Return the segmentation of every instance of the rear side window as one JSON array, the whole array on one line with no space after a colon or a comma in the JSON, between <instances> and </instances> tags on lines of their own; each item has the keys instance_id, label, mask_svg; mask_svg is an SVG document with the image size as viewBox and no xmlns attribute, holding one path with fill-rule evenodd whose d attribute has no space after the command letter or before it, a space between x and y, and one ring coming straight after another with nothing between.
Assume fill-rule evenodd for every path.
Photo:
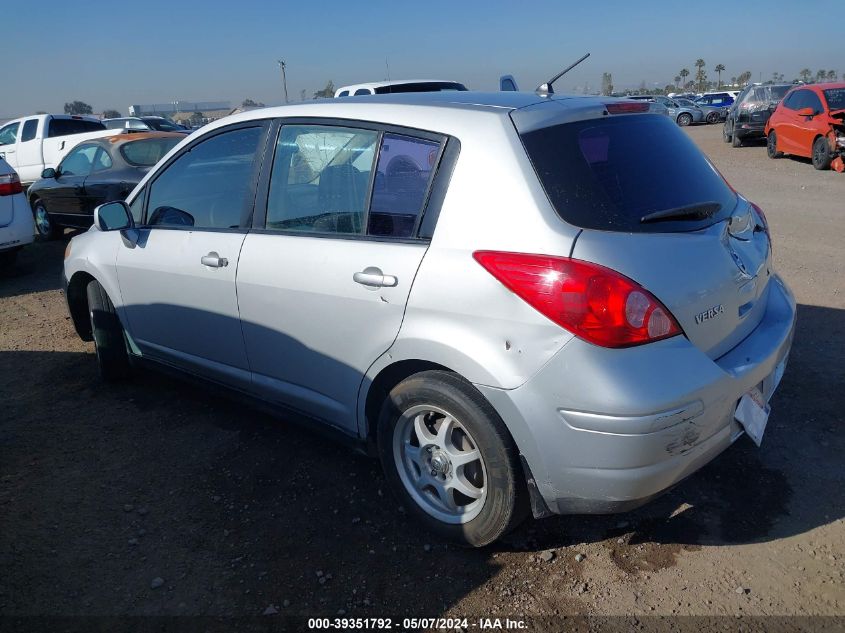
<instances>
[{"instance_id":1,"label":"rear side window","mask_svg":"<svg viewBox=\"0 0 845 633\"><path fill-rule=\"evenodd\" d=\"M412 236L417 217L421 212L438 157L440 144L433 141L385 133L380 151L368 222L368 235L408 238Z\"/></svg>"},{"instance_id":2,"label":"rear side window","mask_svg":"<svg viewBox=\"0 0 845 633\"><path fill-rule=\"evenodd\" d=\"M736 204L736 196L721 176L690 139L667 117L645 114L608 117L558 125L522 134L523 144L550 201L561 218L570 224L587 229L632 232L661 232L697 230L727 217ZM714 202L719 211L709 217L691 221L669 221L642 223L641 219L648 214Z\"/></svg>"},{"instance_id":3,"label":"rear side window","mask_svg":"<svg viewBox=\"0 0 845 633\"><path fill-rule=\"evenodd\" d=\"M353 96L361 96L368 95L372 94L370 90L365 88L361 88L356 90Z\"/></svg>"},{"instance_id":4,"label":"rear side window","mask_svg":"<svg viewBox=\"0 0 845 633\"><path fill-rule=\"evenodd\" d=\"M831 111L845 109L845 88L837 88L835 89L828 89L823 91L826 100Z\"/></svg>"},{"instance_id":5,"label":"rear side window","mask_svg":"<svg viewBox=\"0 0 845 633\"><path fill-rule=\"evenodd\" d=\"M368 191L380 133L372 130L329 126L310 126L290 125L282 128L278 141L269 192L266 228L271 229L304 232L349 234L363 234L368 197Z\"/></svg>"},{"instance_id":6,"label":"rear side window","mask_svg":"<svg viewBox=\"0 0 845 633\"><path fill-rule=\"evenodd\" d=\"M276 149L267 205L266 229L307 233L355 235L406 239L415 237L417 224L426 202L440 153L441 142L400 134L366 129L316 125L283 125Z\"/></svg>"},{"instance_id":7,"label":"rear side window","mask_svg":"<svg viewBox=\"0 0 845 633\"><path fill-rule=\"evenodd\" d=\"M105 125L100 122L81 119L54 119L50 120L48 132L48 137L56 137L74 134L97 131L106 129Z\"/></svg>"},{"instance_id":8,"label":"rear side window","mask_svg":"<svg viewBox=\"0 0 845 633\"><path fill-rule=\"evenodd\" d=\"M25 142L34 139L36 135L38 123L38 119L32 119L25 121L23 127L21 135L21 142Z\"/></svg>"},{"instance_id":9,"label":"rear side window","mask_svg":"<svg viewBox=\"0 0 845 633\"><path fill-rule=\"evenodd\" d=\"M144 139L123 144L120 148L120 152L126 162L134 166L145 167L153 166L177 144L183 139L179 138L174 138L162 138Z\"/></svg>"}]
</instances>

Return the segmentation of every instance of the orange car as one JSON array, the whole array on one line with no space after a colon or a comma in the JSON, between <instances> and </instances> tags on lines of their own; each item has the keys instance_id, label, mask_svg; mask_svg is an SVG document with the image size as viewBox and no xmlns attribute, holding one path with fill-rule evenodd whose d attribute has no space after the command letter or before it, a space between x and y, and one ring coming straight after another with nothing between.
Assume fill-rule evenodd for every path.
<instances>
[{"instance_id":1,"label":"orange car","mask_svg":"<svg viewBox=\"0 0 845 633\"><path fill-rule=\"evenodd\" d=\"M824 84L801 85L791 89L778 105L766 124L767 148L768 156L773 159L788 154L810 158L815 169L824 170L833 166L838 171L843 171L845 154L845 83L826 83Z\"/></svg>"}]
</instances>

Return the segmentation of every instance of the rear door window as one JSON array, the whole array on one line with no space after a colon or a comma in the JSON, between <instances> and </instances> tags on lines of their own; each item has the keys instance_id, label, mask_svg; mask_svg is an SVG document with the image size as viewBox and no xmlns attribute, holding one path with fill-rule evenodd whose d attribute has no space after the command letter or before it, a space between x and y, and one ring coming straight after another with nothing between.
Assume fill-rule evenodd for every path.
<instances>
[{"instance_id":1,"label":"rear door window","mask_svg":"<svg viewBox=\"0 0 845 633\"><path fill-rule=\"evenodd\" d=\"M640 114L607 117L557 125L521 134L524 146L550 201L561 218L575 226L588 229L631 232L660 232L697 230L729 216L736 203L736 196L721 176L688 136L677 127L671 119L658 115ZM700 205L709 210L708 216L690 221L641 222L644 216L658 212L684 208Z\"/></svg>"},{"instance_id":2,"label":"rear door window","mask_svg":"<svg viewBox=\"0 0 845 633\"><path fill-rule=\"evenodd\" d=\"M105 125L98 121L91 121L83 119L60 119L54 118L49 121L48 136L49 138L81 133L92 132L106 129Z\"/></svg>"},{"instance_id":3,"label":"rear door window","mask_svg":"<svg viewBox=\"0 0 845 633\"><path fill-rule=\"evenodd\" d=\"M278 140L269 192L266 227L270 229L316 233L363 234L370 182L379 138L378 131L364 129L329 126L292 125L283 127Z\"/></svg>"},{"instance_id":4,"label":"rear door window","mask_svg":"<svg viewBox=\"0 0 845 633\"><path fill-rule=\"evenodd\" d=\"M284 125L281 130L274 159L267 203L266 229L311 234L335 234L404 239L414 239L440 157L442 142L403 134L366 129L325 125Z\"/></svg>"},{"instance_id":5,"label":"rear door window","mask_svg":"<svg viewBox=\"0 0 845 633\"><path fill-rule=\"evenodd\" d=\"M29 141L35 138L37 131L38 123L38 119L32 119L25 121L23 127L21 135L21 142Z\"/></svg>"}]
</instances>

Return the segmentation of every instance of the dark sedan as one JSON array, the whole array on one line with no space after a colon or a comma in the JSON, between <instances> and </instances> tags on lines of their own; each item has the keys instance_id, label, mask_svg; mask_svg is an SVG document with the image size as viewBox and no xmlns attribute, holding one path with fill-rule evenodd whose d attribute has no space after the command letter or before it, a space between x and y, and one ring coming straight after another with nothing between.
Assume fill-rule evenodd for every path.
<instances>
[{"instance_id":1,"label":"dark sedan","mask_svg":"<svg viewBox=\"0 0 845 633\"><path fill-rule=\"evenodd\" d=\"M144 176L168 151L186 137L180 133L149 132L143 133L123 134L86 141L73 148L55 169L45 169L40 180L31 185L27 194L35 218L36 232L44 238L50 239L58 235L63 227L87 228L92 224L94 207L109 201L123 200Z\"/></svg>"}]
</instances>

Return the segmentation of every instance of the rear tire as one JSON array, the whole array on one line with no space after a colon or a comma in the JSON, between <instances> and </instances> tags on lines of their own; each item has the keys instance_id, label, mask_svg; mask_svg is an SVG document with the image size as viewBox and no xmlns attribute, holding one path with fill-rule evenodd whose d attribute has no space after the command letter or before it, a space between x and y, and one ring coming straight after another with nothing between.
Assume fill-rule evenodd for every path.
<instances>
[{"instance_id":1,"label":"rear tire","mask_svg":"<svg viewBox=\"0 0 845 633\"><path fill-rule=\"evenodd\" d=\"M737 148L742 147L743 143L743 139L738 135L734 132L731 139L731 143L732 147Z\"/></svg>"},{"instance_id":2,"label":"rear tire","mask_svg":"<svg viewBox=\"0 0 845 633\"><path fill-rule=\"evenodd\" d=\"M812 164L816 170L829 170L833 158L831 155L828 141L826 137L818 137L814 142L812 148Z\"/></svg>"},{"instance_id":3,"label":"rear tire","mask_svg":"<svg viewBox=\"0 0 845 633\"><path fill-rule=\"evenodd\" d=\"M767 136L767 154L770 159L774 159L779 158L783 156L783 152L777 151L777 141L776 132L772 129Z\"/></svg>"},{"instance_id":4,"label":"rear tire","mask_svg":"<svg viewBox=\"0 0 845 633\"><path fill-rule=\"evenodd\" d=\"M60 230L56 225L51 217L42 201L38 200L32 203L32 208L36 231L39 236L45 240L51 240L58 237Z\"/></svg>"},{"instance_id":5,"label":"rear tire","mask_svg":"<svg viewBox=\"0 0 845 633\"><path fill-rule=\"evenodd\" d=\"M732 135L728 133L728 122L726 121L723 127L723 141L726 143L730 143L732 140Z\"/></svg>"},{"instance_id":6,"label":"rear tire","mask_svg":"<svg viewBox=\"0 0 845 633\"><path fill-rule=\"evenodd\" d=\"M712 111L706 115L706 122L709 124L713 124L718 123L720 118L720 114L716 111Z\"/></svg>"},{"instance_id":7,"label":"rear tire","mask_svg":"<svg viewBox=\"0 0 845 633\"><path fill-rule=\"evenodd\" d=\"M473 386L451 372L436 370L415 374L394 387L383 403L378 423L378 449L387 480L395 495L422 524L445 539L466 546L480 547L493 542L517 526L527 514L528 506L518 451L505 425L494 409Z\"/></svg>"},{"instance_id":8,"label":"rear tire","mask_svg":"<svg viewBox=\"0 0 845 633\"><path fill-rule=\"evenodd\" d=\"M123 329L112 303L99 281L93 280L88 285L86 289L90 322L94 342L99 373L102 379L107 382L119 381L127 376L130 368Z\"/></svg>"}]
</instances>

